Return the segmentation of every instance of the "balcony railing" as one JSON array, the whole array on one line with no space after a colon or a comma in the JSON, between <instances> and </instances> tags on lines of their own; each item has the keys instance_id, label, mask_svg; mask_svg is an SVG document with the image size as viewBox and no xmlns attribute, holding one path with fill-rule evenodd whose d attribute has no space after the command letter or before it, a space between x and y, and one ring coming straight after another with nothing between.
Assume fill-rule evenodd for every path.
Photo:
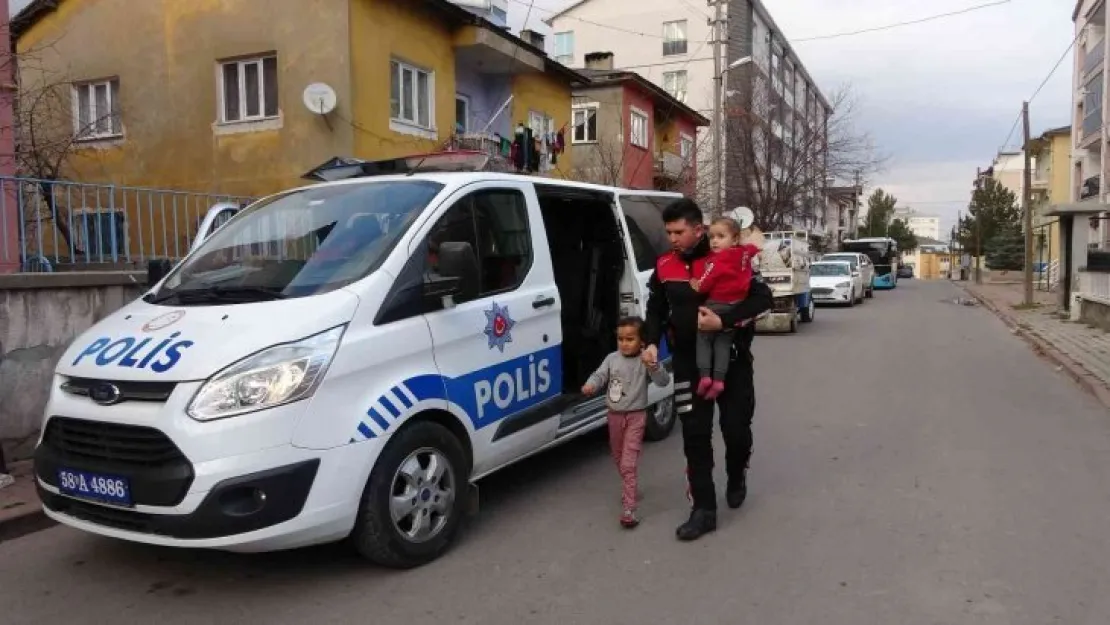
<instances>
[{"instance_id":1,"label":"balcony railing","mask_svg":"<svg viewBox=\"0 0 1110 625\"><path fill-rule=\"evenodd\" d=\"M1082 68L1082 74L1086 75L1098 68L1102 67L1105 56L1105 35L1094 47L1088 50Z\"/></svg>"}]
</instances>

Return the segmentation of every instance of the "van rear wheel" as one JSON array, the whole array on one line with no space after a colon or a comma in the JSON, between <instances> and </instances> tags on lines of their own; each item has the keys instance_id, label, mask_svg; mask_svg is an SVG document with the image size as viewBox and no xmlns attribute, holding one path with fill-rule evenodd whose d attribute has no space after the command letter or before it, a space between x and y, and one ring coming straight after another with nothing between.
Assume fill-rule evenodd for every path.
<instances>
[{"instance_id":1,"label":"van rear wheel","mask_svg":"<svg viewBox=\"0 0 1110 625\"><path fill-rule=\"evenodd\" d=\"M676 422L674 407L674 397L670 396L648 407L644 439L654 442L666 439L672 431Z\"/></svg>"},{"instance_id":2,"label":"van rear wheel","mask_svg":"<svg viewBox=\"0 0 1110 625\"><path fill-rule=\"evenodd\" d=\"M379 457L365 487L351 539L356 550L364 557L381 566L405 569L425 564L441 556L452 544L459 528L462 514L461 500L465 496L468 476L466 457L461 444L449 430L435 423L421 421L404 428L391 439Z\"/></svg>"}]
</instances>

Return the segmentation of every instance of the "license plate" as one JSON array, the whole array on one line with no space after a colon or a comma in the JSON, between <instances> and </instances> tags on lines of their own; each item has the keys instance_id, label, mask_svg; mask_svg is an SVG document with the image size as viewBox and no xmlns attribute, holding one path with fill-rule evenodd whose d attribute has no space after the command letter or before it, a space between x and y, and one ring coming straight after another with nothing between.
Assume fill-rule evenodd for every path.
<instances>
[{"instance_id":1,"label":"license plate","mask_svg":"<svg viewBox=\"0 0 1110 625\"><path fill-rule=\"evenodd\" d=\"M120 506L130 507L132 505L129 481L125 478L117 476L61 468L57 470L59 491L63 494L83 499L93 500Z\"/></svg>"}]
</instances>

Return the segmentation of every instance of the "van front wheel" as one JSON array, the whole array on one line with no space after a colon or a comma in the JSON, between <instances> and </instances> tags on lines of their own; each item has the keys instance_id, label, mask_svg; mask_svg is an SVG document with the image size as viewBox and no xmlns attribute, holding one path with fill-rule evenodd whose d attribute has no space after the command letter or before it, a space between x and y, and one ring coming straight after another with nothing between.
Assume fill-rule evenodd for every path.
<instances>
[{"instance_id":1,"label":"van front wheel","mask_svg":"<svg viewBox=\"0 0 1110 625\"><path fill-rule=\"evenodd\" d=\"M468 476L464 452L460 443L450 431L435 423L421 421L412 424L396 434L384 449L371 473L363 494L351 539L357 551L372 562L392 568L412 568L435 560L450 547L459 528L462 514L461 500L465 495Z\"/></svg>"},{"instance_id":2,"label":"van front wheel","mask_svg":"<svg viewBox=\"0 0 1110 625\"><path fill-rule=\"evenodd\" d=\"M672 431L676 423L674 407L674 397L670 396L653 405L648 407L644 439L654 442L666 439Z\"/></svg>"}]
</instances>

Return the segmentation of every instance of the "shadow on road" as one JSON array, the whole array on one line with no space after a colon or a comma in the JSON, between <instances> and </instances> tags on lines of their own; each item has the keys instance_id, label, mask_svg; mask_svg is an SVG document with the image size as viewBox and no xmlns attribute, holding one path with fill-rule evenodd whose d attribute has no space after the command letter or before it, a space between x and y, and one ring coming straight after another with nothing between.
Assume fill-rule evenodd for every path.
<instances>
[{"instance_id":1,"label":"shadow on road","mask_svg":"<svg viewBox=\"0 0 1110 625\"><path fill-rule=\"evenodd\" d=\"M396 573L377 567L358 557L345 542L289 551L261 554L240 554L203 550L189 550L149 546L82 534L81 546L72 552L72 565L78 568L95 561L96 571L110 571L117 567L128 571L128 577L151 580L145 593L155 595L184 597L223 584L235 584L235 592L272 592L275 584L334 583L349 575L361 583ZM480 513L463 527L457 546L444 557L449 558L473 535L483 533L483 526L493 524L499 514L508 514L507 504L570 477L608 453L603 429L519 463L480 481ZM67 527L59 531L72 532Z\"/></svg>"}]
</instances>

